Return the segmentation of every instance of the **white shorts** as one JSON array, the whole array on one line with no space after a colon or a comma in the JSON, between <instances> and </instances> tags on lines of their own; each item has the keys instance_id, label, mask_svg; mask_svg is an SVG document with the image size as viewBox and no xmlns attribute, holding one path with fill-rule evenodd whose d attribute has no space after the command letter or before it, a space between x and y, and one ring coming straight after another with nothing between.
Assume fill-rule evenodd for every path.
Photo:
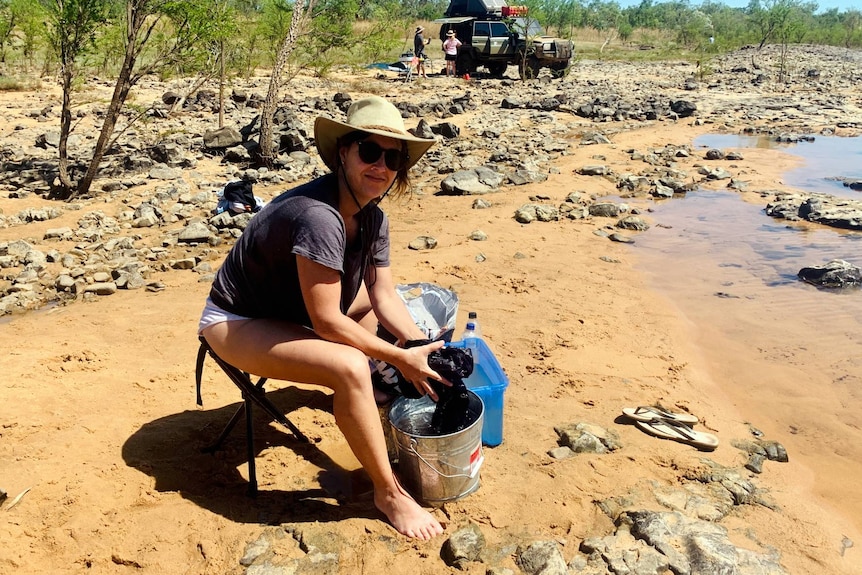
<instances>
[{"instance_id":1,"label":"white shorts","mask_svg":"<svg viewBox=\"0 0 862 575\"><path fill-rule=\"evenodd\" d=\"M246 320L251 318L239 315L226 311L214 304L210 297L207 297L204 309L199 322L198 335L201 335L202 331L209 326L228 321Z\"/></svg>"}]
</instances>

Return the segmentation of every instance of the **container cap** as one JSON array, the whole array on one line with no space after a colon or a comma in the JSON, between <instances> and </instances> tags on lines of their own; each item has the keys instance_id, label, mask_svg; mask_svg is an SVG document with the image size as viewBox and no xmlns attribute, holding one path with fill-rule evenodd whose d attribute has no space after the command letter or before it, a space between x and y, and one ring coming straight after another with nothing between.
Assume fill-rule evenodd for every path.
<instances>
[{"instance_id":1,"label":"container cap","mask_svg":"<svg viewBox=\"0 0 862 575\"><path fill-rule=\"evenodd\" d=\"M468 322L466 325L466 329L469 330L475 330L475 324L472 322Z\"/></svg>"},{"instance_id":2,"label":"container cap","mask_svg":"<svg viewBox=\"0 0 862 575\"><path fill-rule=\"evenodd\" d=\"M473 311L472 311L468 313L468 318L471 319L476 319L477 317L477 312Z\"/></svg>"}]
</instances>

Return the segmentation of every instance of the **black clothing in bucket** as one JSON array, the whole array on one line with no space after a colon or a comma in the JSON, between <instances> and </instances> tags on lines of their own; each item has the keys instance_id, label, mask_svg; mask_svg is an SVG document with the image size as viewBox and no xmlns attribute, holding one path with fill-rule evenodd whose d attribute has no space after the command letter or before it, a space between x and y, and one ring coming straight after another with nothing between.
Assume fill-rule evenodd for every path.
<instances>
[{"instance_id":1,"label":"black clothing in bucket","mask_svg":"<svg viewBox=\"0 0 862 575\"><path fill-rule=\"evenodd\" d=\"M445 347L430 353L427 360L430 367L454 385L448 386L431 378L429 381L438 397L431 424L431 430L438 436L462 430L469 424L468 420L469 398L466 386L463 380L473 373L474 361L470 350ZM421 397L413 385L405 380L396 368L388 365L373 375L372 380L376 387L387 393L414 399ZM404 347L410 348L430 344L433 340L428 339L409 340Z\"/></svg>"}]
</instances>

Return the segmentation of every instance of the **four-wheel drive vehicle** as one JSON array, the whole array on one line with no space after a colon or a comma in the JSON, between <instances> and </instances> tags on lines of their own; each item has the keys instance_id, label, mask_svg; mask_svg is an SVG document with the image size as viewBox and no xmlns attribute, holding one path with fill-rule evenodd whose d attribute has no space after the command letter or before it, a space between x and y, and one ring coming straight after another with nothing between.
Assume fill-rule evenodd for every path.
<instances>
[{"instance_id":1,"label":"four-wheel drive vehicle","mask_svg":"<svg viewBox=\"0 0 862 575\"><path fill-rule=\"evenodd\" d=\"M521 78L531 78L537 75L542 67L549 68L554 76L560 77L566 73L570 65L573 52L573 43L569 40L545 36L542 29L536 21L528 18L526 6L508 6L504 0L451 0L443 18L433 21L441 24L440 39L445 42L447 32L451 29L462 43L456 59L456 71L459 75L475 73L477 67L484 66L492 76L501 77L509 64L517 65Z\"/></svg>"}]
</instances>

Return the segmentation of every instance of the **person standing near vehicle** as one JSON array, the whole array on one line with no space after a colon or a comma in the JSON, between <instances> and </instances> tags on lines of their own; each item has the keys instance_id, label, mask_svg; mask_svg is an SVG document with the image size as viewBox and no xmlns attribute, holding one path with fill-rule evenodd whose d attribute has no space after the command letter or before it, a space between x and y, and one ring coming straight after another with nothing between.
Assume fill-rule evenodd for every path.
<instances>
[{"instance_id":1,"label":"person standing near vehicle","mask_svg":"<svg viewBox=\"0 0 862 575\"><path fill-rule=\"evenodd\" d=\"M461 41L456 38L456 34L454 30L450 30L446 33L447 38L443 43L443 50L445 55L446 67L446 76L456 76L456 63L458 48L462 45Z\"/></svg>"},{"instance_id":2,"label":"person standing near vehicle","mask_svg":"<svg viewBox=\"0 0 862 575\"><path fill-rule=\"evenodd\" d=\"M427 57L424 50L426 45L430 44L430 38L425 39L423 35L424 31L424 27L420 26L417 26L415 31L414 40L414 57L417 58L417 74L424 78L427 78L425 67L425 61Z\"/></svg>"}]
</instances>

